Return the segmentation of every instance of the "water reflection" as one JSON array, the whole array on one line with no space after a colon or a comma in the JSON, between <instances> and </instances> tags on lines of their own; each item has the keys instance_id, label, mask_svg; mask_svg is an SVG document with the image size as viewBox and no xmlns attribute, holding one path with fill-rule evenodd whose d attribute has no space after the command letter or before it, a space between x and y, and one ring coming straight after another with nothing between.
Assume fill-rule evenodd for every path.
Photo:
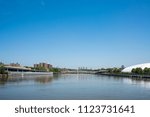
<instances>
[{"instance_id":1,"label":"water reflection","mask_svg":"<svg viewBox=\"0 0 150 117\"><path fill-rule=\"evenodd\" d=\"M29 76L25 76L21 77L23 76L20 77L12 76L8 78L4 78L0 79L0 85L4 85L8 83L20 83L26 81L27 82L28 81L32 81L37 82L41 84L44 84L52 82L54 78L53 76L32 76L34 75L31 76L27 75Z\"/></svg>"},{"instance_id":2,"label":"water reflection","mask_svg":"<svg viewBox=\"0 0 150 117\"><path fill-rule=\"evenodd\" d=\"M8 78L1 78L0 81L0 85L5 85L5 84L8 80Z\"/></svg>"},{"instance_id":3,"label":"water reflection","mask_svg":"<svg viewBox=\"0 0 150 117\"><path fill-rule=\"evenodd\" d=\"M41 76L43 77L39 77L35 79L35 81L42 84L46 84L52 82L54 80L52 76L50 77L46 76L48 77Z\"/></svg>"},{"instance_id":4,"label":"water reflection","mask_svg":"<svg viewBox=\"0 0 150 117\"><path fill-rule=\"evenodd\" d=\"M113 81L122 82L126 84L127 82L127 84L140 86L145 88L149 88L150 90L150 79L145 79L131 78L119 77L115 76L111 76L97 75L82 74L76 74L76 79L79 80L100 80ZM66 75L63 76L64 79L68 79L69 76L70 78L70 74Z\"/></svg>"},{"instance_id":5,"label":"water reflection","mask_svg":"<svg viewBox=\"0 0 150 117\"><path fill-rule=\"evenodd\" d=\"M36 82L40 84L45 84L54 82L52 81L54 80L60 80L58 79L66 80L70 79L77 80L101 80L120 81L124 83L126 83L132 85L136 85L147 88L150 88L150 79L144 79L128 78L119 77L109 76L97 75L81 74L57 74L53 76L32 76L34 75L30 76L18 77L14 77L4 78L0 79L0 85L4 85L8 83L20 83L24 81L32 81Z\"/></svg>"},{"instance_id":6,"label":"water reflection","mask_svg":"<svg viewBox=\"0 0 150 117\"><path fill-rule=\"evenodd\" d=\"M150 79L136 79L132 78L134 79L128 78L123 78L123 82L131 85L135 85L139 86L150 89Z\"/></svg>"},{"instance_id":7,"label":"water reflection","mask_svg":"<svg viewBox=\"0 0 150 117\"><path fill-rule=\"evenodd\" d=\"M146 89L150 89L150 80L146 79L145 80L141 79L134 79L121 77L107 76L98 75L90 74L55 74L57 75L49 76L37 76L11 77L7 79L1 79L0 82L0 99L150 99L150 92ZM20 96L17 95L20 94Z\"/></svg>"}]
</instances>

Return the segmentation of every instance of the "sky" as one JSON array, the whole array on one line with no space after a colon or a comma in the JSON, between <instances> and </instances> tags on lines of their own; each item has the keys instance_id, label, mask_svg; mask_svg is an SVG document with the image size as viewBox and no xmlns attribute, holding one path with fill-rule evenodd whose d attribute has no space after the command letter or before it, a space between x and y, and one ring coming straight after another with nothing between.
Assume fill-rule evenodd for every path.
<instances>
[{"instance_id":1,"label":"sky","mask_svg":"<svg viewBox=\"0 0 150 117\"><path fill-rule=\"evenodd\" d=\"M32 66L34 63L45 62L49 63L56 67L78 68L79 67L97 68L108 67L119 67L122 65L128 66L141 63L145 63L150 62L150 0L0 0L0 61L7 63L17 62L23 65L27 65Z\"/></svg>"}]
</instances>

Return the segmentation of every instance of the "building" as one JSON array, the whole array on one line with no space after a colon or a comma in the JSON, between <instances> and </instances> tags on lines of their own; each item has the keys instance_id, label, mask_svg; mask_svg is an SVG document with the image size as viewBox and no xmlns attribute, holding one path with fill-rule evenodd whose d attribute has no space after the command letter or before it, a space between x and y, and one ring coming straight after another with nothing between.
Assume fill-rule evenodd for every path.
<instances>
[{"instance_id":1,"label":"building","mask_svg":"<svg viewBox=\"0 0 150 117\"><path fill-rule=\"evenodd\" d=\"M34 68L43 68L48 70L48 69L52 68L52 65L50 64L44 63L40 63L38 64L34 64Z\"/></svg>"},{"instance_id":2,"label":"building","mask_svg":"<svg viewBox=\"0 0 150 117\"><path fill-rule=\"evenodd\" d=\"M19 67L22 66L18 63L10 63L10 66L17 67Z\"/></svg>"},{"instance_id":3,"label":"building","mask_svg":"<svg viewBox=\"0 0 150 117\"><path fill-rule=\"evenodd\" d=\"M142 70L147 67L148 68L150 68L150 63L146 63L142 64L139 64L127 67L126 68L122 70L122 72L126 72L130 73L131 72L133 68L142 68Z\"/></svg>"}]
</instances>

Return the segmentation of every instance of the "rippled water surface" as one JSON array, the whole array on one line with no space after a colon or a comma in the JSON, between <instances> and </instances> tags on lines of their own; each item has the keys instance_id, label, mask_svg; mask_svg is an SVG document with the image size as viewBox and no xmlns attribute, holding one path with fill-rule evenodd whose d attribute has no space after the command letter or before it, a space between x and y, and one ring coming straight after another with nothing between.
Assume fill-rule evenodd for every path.
<instances>
[{"instance_id":1,"label":"rippled water surface","mask_svg":"<svg viewBox=\"0 0 150 117\"><path fill-rule=\"evenodd\" d=\"M45 76L29 76L10 78L6 80L0 80L0 99L63 99L67 100L78 99L88 99L93 100L98 99L96 100L107 99L150 99L150 82L149 80L143 81L145 80L138 80L127 78L106 76L86 74L61 74L63 75Z\"/></svg>"}]
</instances>

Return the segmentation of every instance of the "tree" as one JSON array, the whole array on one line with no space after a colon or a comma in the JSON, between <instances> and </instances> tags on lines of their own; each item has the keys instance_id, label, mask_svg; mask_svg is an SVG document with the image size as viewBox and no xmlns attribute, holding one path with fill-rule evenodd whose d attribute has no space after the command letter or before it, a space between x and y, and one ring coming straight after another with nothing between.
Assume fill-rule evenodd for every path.
<instances>
[{"instance_id":1,"label":"tree","mask_svg":"<svg viewBox=\"0 0 150 117\"><path fill-rule=\"evenodd\" d=\"M113 68L112 72L113 70L113 73L120 73L121 71L121 69L119 68Z\"/></svg>"},{"instance_id":2,"label":"tree","mask_svg":"<svg viewBox=\"0 0 150 117\"><path fill-rule=\"evenodd\" d=\"M148 67L144 68L143 73L146 74L150 74L150 68L146 68Z\"/></svg>"},{"instance_id":3,"label":"tree","mask_svg":"<svg viewBox=\"0 0 150 117\"><path fill-rule=\"evenodd\" d=\"M36 67L35 70L42 71L47 71L47 69L43 67Z\"/></svg>"},{"instance_id":4,"label":"tree","mask_svg":"<svg viewBox=\"0 0 150 117\"><path fill-rule=\"evenodd\" d=\"M142 68L136 68L136 70L138 74L142 74L143 72Z\"/></svg>"},{"instance_id":5,"label":"tree","mask_svg":"<svg viewBox=\"0 0 150 117\"><path fill-rule=\"evenodd\" d=\"M133 68L131 72L137 74L142 74L143 72L142 68L138 68L140 67L136 68Z\"/></svg>"},{"instance_id":6,"label":"tree","mask_svg":"<svg viewBox=\"0 0 150 117\"><path fill-rule=\"evenodd\" d=\"M106 69L108 73L112 73L113 71L113 69L112 68L108 68Z\"/></svg>"},{"instance_id":7,"label":"tree","mask_svg":"<svg viewBox=\"0 0 150 117\"><path fill-rule=\"evenodd\" d=\"M60 72L60 69L58 68L52 68L48 70L51 72L58 73Z\"/></svg>"},{"instance_id":8,"label":"tree","mask_svg":"<svg viewBox=\"0 0 150 117\"><path fill-rule=\"evenodd\" d=\"M131 71L132 73L136 73L136 69L134 67Z\"/></svg>"},{"instance_id":9,"label":"tree","mask_svg":"<svg viewBox=\"0 0 150 117\"><path fill-rule=\"evenodd\" d=\"M0 74L5 74L6 72L5 73L5 68L3 64L0 64Z\"/></svg>"}]
</instances>

